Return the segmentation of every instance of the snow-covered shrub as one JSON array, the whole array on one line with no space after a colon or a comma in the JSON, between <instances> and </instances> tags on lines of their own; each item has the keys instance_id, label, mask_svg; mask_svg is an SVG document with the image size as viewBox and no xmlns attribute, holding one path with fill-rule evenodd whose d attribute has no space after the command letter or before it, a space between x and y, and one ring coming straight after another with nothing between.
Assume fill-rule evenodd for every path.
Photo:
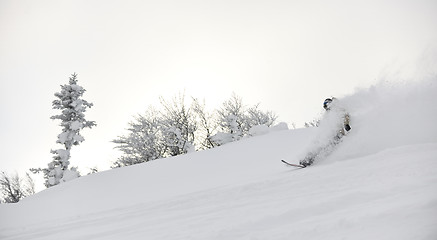
<instances>
[{"instance_id":1,"label":"snow-covered shrub","mask_svg":"<svg viewBox=\"0 0 437 240\"><path fill-rule=\"evenodd\" d=\"M214 144L219 146L229 142L237 141L247 136L253 136L250 132L251 129L256 126L262 125L269 127L273 125L277 118L275 114L269 111L264 112L259 109L259 104L252 107L248 108L242 103L242 99L235 94L233 94L230 99L224 102L221 109L217 110L217 124L220 131L212 137Z\"/></svg>"},{"instance_id":2,"label":"snow-covered shrub","mask_svg":"<svg viewBox=\"0 0 437 240\"><path fill-rule=\"evenodd\" d=\"M129 123L129 129L128 127L129 134L125 136L121 136L112 142L119 145L115 147L124 153L114 164L113 167L119 167L132 165L157 159L164 156L165 148L161 132L160 123L159 112L152 108L150 108L145 114L136 116L134 121Z\"/></svg>"},{"instance_id":3,"label":"snow-covered shrub","mask_svg":"<svg viewBox=\"0 0 437 240\"><path fill-rule=\"evenodd\" d=\"M61 85L61 92L55 93L56 100L54 100L52 104L54 109L60 110L61 114L52 116L51 119L55 120L57 119L61 120L62 132L58 136L57 143L62 144L65 148L50 151L54 154L53 161L49 163L47 168L31 169L34 173L42 171L44 174L46 187L50 187L79 176L79 173L76 168L69 168L70 151L73 145L78 145L85 140L80 133L80 131L85 128L91 128L96 125L94 121L86 121L85 116L86 108L90 108L94 105L81 98L86 90L77 84L77 74L74 73L69 79L69 85Z\"/></svg>"},{"instance_id":4,"label":"snow-covered shrub","mask_svg":"<svg viewBox=\"0 0 437 240\"><path fill-rule=\"evenodd\" d=\"M233 94L231 98L223 103L222 108L216 111L218 116L217 123L220 129L220 133L226 133L232 135L232 141L236 141L241 139L245 133L244 131L246 128L245 124L246 122L245 108L242 102L242 99L235 94Z\"/></svg>"},{"instance_id":5,"label":"snow-covered shrub","mask_svg":"<svg viewBox=\"0 0 437 240\"><path fill-rule=\"evenodd\" d=\"M161 112L161 121L160 126L167 150L167 152L170 156L174 156L187 153L195 150L194 145L195 137L195 133L197 129L197 123L193 115L192 106L187 106L185 103L185 96L181 93L178 98L175 97L170 103L161 98L161 102L163 109Z\"/></svg>"},{"instance_id":6,"label":"snow-covered shrub","mask_svg":"<svg viewBox=\"0 0 437 240\"><path fill-rule=\"evenodd\" d=\"M213 148L215 145L212 137L217 127L215 120L215 116L216 116L214 112L211 113L205 110L205 102L200 103L198 99L193 98L193 102L192 109L194 113L195 120L198 126L196 133L195 145L197 145L198 149L204 149Z\"/></svg>"},{"instance_id":7,"label":"snow-covered shrub","mask_svg":"<svg viewBox=\"0 0 437 240\"><path fill-rule=\"evenodd\" d=\"M162 108L161 112L151 108L143 115L139 115L135 120L129 124L130 126L127 130L129 131L128 135L120 137L112 142L119 144L116 148L124 153L113 165L113 167L121 167L146 162L160 158L179 155L195 151L195 147L194 142L196 138L195 133L197 129L197 123L192 112L192 107L185 104L184 96L180 94L179 98L175 98L170 102L161 99Z\"/></svg>"},{"instance_id":8,"label":"snow-covered shrub","mask_svg":"<svg viewBox=\"0 0 437 240\"><path fill-rule=\"evenodd\" d=\"M246 117L247 121L246 126L247 124L248 129L250 129L255 126L260 125L264 125L268 127L272 126L275 122L277 118L276 114L270 111L263 111L259 109L259 104L254 105L256 106L251 107L247 110Z\"/></svg>"},{"instance_id":9,"label":"snow-covered shrub","mask_svg":"<svg viewBox=\"0 0 437 240\"><path fill-rule=\"evenodd\" d=\"M14 203L18 202L23 198L31 195L35 193L35 186L33 180L27 172L26 177L22 178L17 174L13 175L9 175L4 172L0 172L0 203Z\"/></svg>"}]
</instances>

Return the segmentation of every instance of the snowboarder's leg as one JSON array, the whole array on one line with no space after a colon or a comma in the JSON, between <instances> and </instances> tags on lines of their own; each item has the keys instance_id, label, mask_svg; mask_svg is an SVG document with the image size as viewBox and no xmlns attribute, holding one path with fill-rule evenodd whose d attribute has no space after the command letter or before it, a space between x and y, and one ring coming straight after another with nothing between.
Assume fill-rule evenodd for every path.
<instances>
[{"instance_id":1,"label":"snowboarder's leg","mask_svg":"<svg viewBox=\"0 0 437 240\"><path fill-rule=\"evenodd\" d=\"M306 167L306 166L310 166L314 161L317 155L319 150L315 151L317 152L312 152L308 153L304 159L299 162L299 164Z\"/></svg>"},{"instance_id":2,"label":"snowboarder's leg","mask_svg":"<svg viewBox=\"0 0 437 240\"><path fill-rule=\"evenodd\" d=\"M317 149L310 152L306 155L304 159L299 162L301 166L302 165L306 167L313 164L315 160L319 158L323 158L327 156L334 150L335 146L341 142L343 135L339 133L330 141L325 146L317 148Z\"/></svg>"}]
</instances>

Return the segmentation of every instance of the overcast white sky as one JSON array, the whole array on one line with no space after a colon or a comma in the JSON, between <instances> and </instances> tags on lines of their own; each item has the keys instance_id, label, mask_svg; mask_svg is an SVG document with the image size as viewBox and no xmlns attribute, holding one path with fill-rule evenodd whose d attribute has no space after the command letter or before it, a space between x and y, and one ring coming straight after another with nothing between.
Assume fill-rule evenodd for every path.
<instances>
[{"instance_id":1,"label":"overcast white sky","mask_svg":"<svg viewBox=\"0 0 437 240\"><path fill-rule=\"evenodd\" d=\"M45 167L52 157L49 150L61 147L55 144L57 135L61 130L58 123L48 118L55 113L50 106L61 84L66 84L71 73L79 73L79 84L87 90L83 98L95 104L86 114L88 120L97 121L97 127L83 132L86 141L73 149L71 162L82 170L95 166L105 169L118 157L111 140L123 133L133 115L143 112L149 105L158 105L160 96L167 98L185 90L186 95L205 99L209 108L215 108L235 92L249 105L261 103L261 109L276 111L280 120L301 127L305 121L310 121L320 113L322 100L327 97L351 94L356 88L367 87L383 78L384 74L401 69L413 69L415 60L421 58L434 47L437 39L437 0L351 1L280 1L276 0L226 1L190 0L186 1L168 0L153 1L139 0L13 0L0 0L0 149L0 171L22 171L32 167Z\"/></svg>"}]
</instances>

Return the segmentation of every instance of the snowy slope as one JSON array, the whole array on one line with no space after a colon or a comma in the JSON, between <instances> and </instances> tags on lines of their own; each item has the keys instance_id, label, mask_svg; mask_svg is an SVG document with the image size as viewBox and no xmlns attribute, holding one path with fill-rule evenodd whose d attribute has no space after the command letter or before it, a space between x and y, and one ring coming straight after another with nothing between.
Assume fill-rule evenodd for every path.
<instances>
[{"instance_id":1,"label":"snowy slope","mask_svg":"<svg viewBox=\"0 0 437 240\"><path fill-rule=\"evenodd\" d=\"M379 86L359 92L342 100L352 115L352 131L329 157L306 169L296 169L284 166L279 160L284 159L296 162L314 143L323 131L324 127L270 132L265 135L251 138L210 150L94 174L46 190L26 199L19 203L0 206L0 239L209 239L431 239L437 239L437 126L437 111L432 101L437 92L437 85L432 81L401 86Z\"/></svg>"}]
</instances>

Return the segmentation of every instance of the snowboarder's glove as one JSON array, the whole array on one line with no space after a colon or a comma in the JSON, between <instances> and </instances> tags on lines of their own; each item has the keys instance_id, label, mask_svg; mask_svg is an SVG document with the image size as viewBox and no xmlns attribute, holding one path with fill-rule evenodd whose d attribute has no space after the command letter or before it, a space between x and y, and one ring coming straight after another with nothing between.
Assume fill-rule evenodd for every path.
<instances>
[{"instance_id":1,"label":"snowboarder's glove","mask_svg":"<svg viewBox=\"0 0 437 240\"><path fill-rule=\"evenodd\" d=\"M351 128L349 124L346 124L345 127L346 132L347 131L351 130Z\"/></svg>"}]
</instances>

